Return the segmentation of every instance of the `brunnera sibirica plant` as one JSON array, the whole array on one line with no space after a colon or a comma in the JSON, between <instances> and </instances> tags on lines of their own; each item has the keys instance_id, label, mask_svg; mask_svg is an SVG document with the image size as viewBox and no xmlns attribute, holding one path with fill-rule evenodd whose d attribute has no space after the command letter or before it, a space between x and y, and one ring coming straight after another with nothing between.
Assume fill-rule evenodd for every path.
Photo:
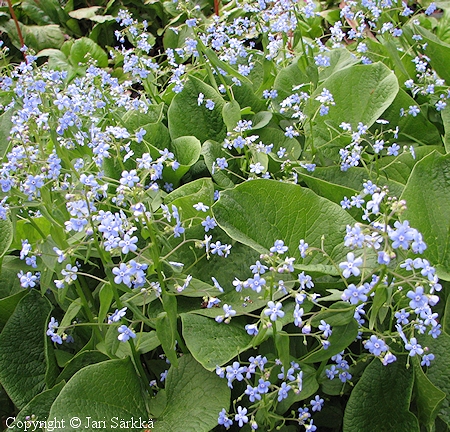
<instances>
[{"instance_id":1,"label":"brunnera sibirica plant","mask_svg":"<svg viewBox=\"0 0 450 432\"><path fill-rule=\"evenodd\" d=\"M161 5L170 23L153 35L154 23L139 18L131 8L118 11L114 36L117 44L106 52L88 37L67 41L59 48L35 52L23 46L24 61L17 65L4 63L0 80L1 192L0 381L7 429L74 430L251 431L445 431L450 426L448 367L450 347L449 269L450 117L448 113L450 48L444 34L449 15L444 3L413 3L385 1L345 1L338 5L296 0L216 3L214 15L204 4L181 0ZM4 60L9 49L2 45Z\"/></svg>"}]
</instances>

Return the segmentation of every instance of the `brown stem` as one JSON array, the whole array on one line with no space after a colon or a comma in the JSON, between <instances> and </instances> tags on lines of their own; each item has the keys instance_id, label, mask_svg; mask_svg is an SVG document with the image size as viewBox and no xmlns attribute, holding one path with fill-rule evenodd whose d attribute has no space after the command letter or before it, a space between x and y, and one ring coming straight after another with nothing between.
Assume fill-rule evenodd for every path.
<instances>
[{"instance_id":1,"label":"brown stem","mask_svg":"<svg viewBox=\"0 0 450 432\"><path fill-rule=\"evenodd\" d=\"M22 49L25 45L22 33L20 27L20 26L14 11L11 0L7 0L8 5L10 13L11 16L15 24L20 42ZM24 51L23 54L25 60L26 62L26 54Z\"/></svg>"},{"instance_id":2,"label":"brown stem","mask_svg":"<svg viewBox=\"0 0 450 432\"><path fill-rule=\"evenodd\" d=\"M217 16L219 16L219 0L214 0L214 11Z\"/></svg>"}]
</instances>

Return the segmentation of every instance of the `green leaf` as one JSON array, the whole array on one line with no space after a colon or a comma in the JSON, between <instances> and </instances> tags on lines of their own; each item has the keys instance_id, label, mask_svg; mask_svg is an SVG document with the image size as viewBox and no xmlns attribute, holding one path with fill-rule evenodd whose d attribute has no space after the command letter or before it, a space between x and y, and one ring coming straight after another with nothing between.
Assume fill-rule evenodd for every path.
<instances>
[{"instance_id":1,"label":"green leaf","mask_svg":"<svg viewBox=\"0 0 450 432\"><path fill-rule=\"evenodd\" d=\"M325 80L335 72L355 64L358 63L358 60L348 49L343 48L339 49L334 49L324 54L330 58L330 66L326 67L321 70L319 75L320 81Z\"/></svg>"},{"instance_id":2,"label":"green leaf","mask_svg":"<svg viewBox=\"0 0 450 432\"><path fill-rule=\"evenodd\" d=\"M299 175L299 178L304 181L307 186L320 196L326 198L335 203L340 204L344 197L350 197L359 193L359 188L357 190L331 182L327 180L316 177L313 173L309 173L302 168L295 168ZM357 212L353 210L352 216L356 216ZM346 174L340 172L341 176Z\"/></svg>"},{"instance_id":3,"label":"green leaf","mask_svg":"<svg viewBox=\"0 0 450 432\"><path fill-rule=\"evenodd\" d=\"M341 261L347 256L343 246L343 240L346 224L352 225L356 222L338 205L318 196L310 190L297 185L262 179L243 183L230 190L223 191L219 200L213 205L213 212L218 223L230 237L253 248L260 253L267 253L277 239L282 239L289 248L289 255L296 258L299 265L310 271L321 271L331 274L339 274L332 264L321 254L314 254L301 260L298 248L300 239L304 239L310 246L320 248L323 235L325 248L335 262Z\"/></svg>"},{"instance_id":4,"label":"green leaf","mask_svg":"<svg viewBox=\"0 0 450 432\"><path fill-rule=\"evenodd\" d=\"M140 128L145 126L149 124L153 124L160 123L164 115L164 103L158 104L153 104L149 106L147 112L143 113L135 110L131 110L126 112L123 117L123 122L126 128L130 131L136 131ZM159 149L158 145L154 144L152 140L148 140L151 144L156 145ZM147 140L147 134L143 137Z\"/></svg>"},{"instance_id":5,"label":"green leaf","mask_svg":"<svg viewBox=\"0 0 450 432\"><path fill-rule=\"evenodd\" d=\"M166 409L154 424L154 431L159 432L178 432L186 429L188 424L188 429L197 432L208 432L216 426L218 414L223 408L229 409L230 391L225 380L220 378L213 372L207 372L191 355L185 355L180 358L178 368L172 366L169 370L166 380L166 390L167 402Z\"/></svg>"},{"instance_id":6,"label":"green leaf","mask_svg":"<svg viewBox=\"0 0 450 432\"><path fill-rule=\"evenodd\" d=\"M179 211L183 221L193 218L199 217L199 213L193 206L199 202L201 202L208 206L212 206L214 199L214 186L210 178L202 178L201 179L195 180L179 187L165 197L164 201L166 205L175 205ZM196 219L191 222L197 224L201 223L201 219ZM206 217L206 215L201 215L201 217Z\"/></svg>"},{"instance_id":7,"label":"green leaf","mask_svg":"<svg viewBox=\"0 0 450 432\"><path fill-rule=\"evenodd\" d=\"M407 369L405 360L399 360L386 366L383 365L379 359L374 359L366 368L361 378L352 391L345 410L343 432L393 432L419 432L419 425L417 419L409 410L414 378L413 369Z\"/></svg>"},{"instance_id":8,"label":"green leaf","mask_svg":"<svg viewBox=\"0 0 450 432\"><path fill-rule=\"evenodd\" d=\"M365 168L354 167L346 172L342 172L339 166L317 167L313 173L302 173L305 183L319 195L327 198L339 204L344 196L350 197L352 190L360 192L364 181L370 180L379 186L388 186L389 192L398 197L402 193L404 188L403 184L385 177L381 171L378 175L375 173L369 173ZM339 201L339 193L344 193L346 190L335 186L337 185L346 188L349 195L345 195L345 193ZM405 155L405 159L409 157L413 161L412 155ZM393 158L386 158L391 162Z\"/></svg>"},{"instance_id":9,"label":"green leaf","mask_svg":"<svg viewBox=\"0 0 450 432\"><path fill-rule=\"evenodd\" d=\"M271 120L273 115L271 112L267 111L260 111L253 116L252 121L252 130L256 130L261 129L268 125Z\"/></svg>"},{"instance_id":10,"label":"green leaf","mask_svg":"<svg viewBox=\"0 0 450 432\"><path fill-rule=\"evenodd\" d=\"M290 160L294 160L298 159L300 155L302 150L299 141L285 136L284 132L280 129L271 127L265 127L257 132L258 133L260 140L268 145L273 144L272 152L276 161L276 154L278 150L282 147L286 149L285 157Z\"/></svg>"},{"instance_id":11,"label":"green leaf","mask_svg":"<svg viewBox=\"0 0 450 432\"><path fill-rule=\"evenodd\" d=\"M332 327L332 334L328 339L330 343L329 347L326 350L321 347L318 351L313 352L300 360L303 362L308 363L320 362L330 358L334 355L337 354L346 348L356 339L359 327L357 323L354 319L345 325Z\"/></svg>"},{"instance_id":12,"label":"green leaf","mask_svg":"<svg viewBox=\"0 0 450 432\"><path fill-rule=\"evenodd\" d=\"M342 326L347 324L354 319L354 315L355 307L347 302L339 301L332 304L329 308L322 311L315 315L311 321L311 325L317 327L319 326L321 320L323 320L332 327L337 326Z\"/></svg>"},{"instance_id":13,"label":"green leaf","mask_svg":"<svg viewBox=\"0 0 450 432\"><path fill-rule=\"evenodd\" d=\"M81 427L85 430L96 430L88 422L105 420L107 426L102 429L110 430L129 431L131 427L121 427L120 419L129 420L140 417L144 421L148 419L145 404L145 397L142 391L142 384L136 373L130 358L120 360L111 360L88 366L78 371L70 380L62 390L51 407L49 418L55 418L65 420L65 427L56 428L55 431L78 431ZM69 421L75 417L81 420L80 427L75 427ZM101 423L98 428L102 427Z\"/></svg>"},{"instance_id":14,"label":"green leaf","mask_svg":"<svg viewBox=\"0 0 450 432\"><path fill-rule=\"evenodd\" d=\"M77 9L68 13L70 17L78 20L85 19L96 22L101 23L109 21L115 21L116 18L111 15L97 15L98 10L103 9L99 6L92 6L90 7Z\"/></svg>"},{"instance_id":15,"label":"green leaf","mask_svg":"<svg viewBox=\"0 0 450 432\"><path fill-rule=\"evenodd\" d=\"M31 290L18 304L14 312L6 324L0 336L0 382L16 406L21 409L35 396L45 388L45 377L47 370L46 357L45 353L46 347L45 333L51 308L50 302L36 290Z\"/></svg>"},{"instance_id":16,"label":"green leaf","mask_svg":"<svg viewBox=\"0 0 450 432\"><path fill-rule=\"evenodd\" d=\"M132 342L134 342L137 353L142 354L148 353L158 347L161 343L157 335L157 332L152 330L153 331L141 332L136 332L136 339ZM129 343L120 343L115 355L119 358L132 357L132 351Z\"/></svg>"},{"instance_id":17,"label":"green leaf","mask_svg":"<svg viewBox=\"0 0 450 432\"><path fill-rule=\"evenodd\" d=\"M201 143L195 136L182 136L172 141L171 145L171 149L174 153L175 159L179 162L180 166L175 171L171 168L166 168L164 172L164 179L177 185L179 181L194 163L198 161L201 153Z\"/></svg>"},{"instance_id":18,"label":"green leaf","mask_svg":"<svg viewBox=\"0 0 450 432\"><path fill-rule=\"evenodd\" d=\"M60 48L64 41L64 35L60 27L54 24L44 25L30 25L30 26L19 23L23 35L24 41L27 46L32 48L37 52L47 48ZM13 19L8 23L4 23L5 29L16 47L20 47L20 41L16 35L17 33Z\"/></svg>"},{"instance_id":19,"label":"green leaf","mask_svg":"<svg viewBox=\"0 0 450 432\"><path fill-rule=\"evenodd\" d=\"M196 360L206 369L212 371L218 366L222 366L249 347L253 338L245 331L241 321L236 321L233 318L229 324L218 323L213 319L194 314L181 314L181 318L183 326L183 336L189 350Z\"/></svg>"},{"instance_id":20,"label":"green leaf","mask_svg":"<svg viewBox=\"0 0 450 432\"><path fill-rule=\"evenodd\" d=\"M388 298L388 289L384 285L380 285L382 286L377 287L375 291L372 309L370 316L369 325L369 329L373 330L374 326L378 319L382 324L382 320L380 315L382 308L386 306L386 301Z\"/></svg>"},{"instance_id":21,"label":"green leaf","mask_svg":"<svg viewBox=\"0 0 450 432\"><path fill-rule=\"evenodd\" d=\"M182 92L176 95L171 102L168 112L168 125L170 134L173 139L183 136L194 136L203 143L209 139L212 140L221 141L225 138L227 129L222 117L222 111L225 103L220 94L210 86L197 78L190 76ZM205 100L210 99L216 104L213 110L206 109L205 104L199 106L197 101L199 93L203 93Z\"/></svg>"},{"instance_id":22,"label":"green leaf","mask_svg":"<svg viewBox=\"0 0 450 432\"><path fill-rule=\"evenodd\" d=\"M62 381L69 381L72 376L77 372L82 369L86 366L93 364L99 363L110 359L107 356L99 351L93 350L87 350L85 351L81 351L78 353L67 362L63 370L57 378L56 381L58 383Z\"/></svg>"},{"instance_id":23,"label":"green leaf","mask_svg":"<svg viewBox=\"0 0 450 432\"><path fill-rule=\"evenodd\" d=\"M450 110L442 110L441 112L441 116L445 132L444 139L445 152L450 153Z\"/></svg>"},{"instance_id":24,"label":"green leaf","mask_svg":"<svg viewBox=\"0 0 450 432\"><path fill-rule=\"evenodd\" d=\"M297 91L305 91L309 88L310 80L306 74L302 71L298 65L299 60L293 62L290 66L282 69L277 75L275 79L274 85L274 89L278 91L278 95L275 101L279 109L279 104L286 98L296 91L292 89L297 86L306 85Z\"/></svg>"},{"instance_id":25,"label":"green leaf","mask_svg":"<svg viewBox=\"0 0 450 432\"><path fill-rule=\"evenodd\" d=\"M50 48L46 49L40 51L37 55L37 57L48 57L48 65L51 69L63 71L67 71L69 75L69 82L71 77L75 76L76 72L74 68L69 61L68 57L61 51L58 49Z\"/></svg>"},{"instance_id":26,"label":"green leaf","mask_svg":"<svg viewBox=\"0 0 450 432\"><path fill-rule=\"evenodd\" d=\"M100 307L98 315L98 323L103 323L111 306L114 295L112 287L110 283L108 283L103 285L100 289L99 295Z\"/></svg>"},{"instance_id":27,"label":"green leaf","mask_svg":"<svg viewBox=\"0 0 450 432\"><path fill-rule=\"evenodd\" d=\"M439 416L450 428L450 369L448 366L450 363L450 336L443 332L438 338L434 339L429 336L419 336L418 339L419 343L424 347L428 347L430 353L434 353L435 357L427 371L426 376L434 386L435 386L445 394L445 399L439 409Z\"/></svg>"},{"instance_id":28,"label":"green leaf","mask_svg":"<svg viewBox=\"0 0 450 432\"><path fill-rule=\"evenodd\" d=\"M8 138L10 135L10 131L13 126L11 120L13 114L13 110L8 110L0 115L0 159L2 160L6 155L11 144Z\"/></svg>"},{"instance_id":29,"label":"green leaf","mask_svg":"<svg viewBox=\"0 0 450 432\"><path fill-rule=\"evenodd\" d=\"M58 395L61 391L65 384L65 382L61 382L52 388L44 391L35 397L23 408L15 418L17 420L12 424L17 426L18 422L25 422L32 415L34 415L37 421L47 419L51 420L49 417L49 413L52 405ZM23 424L18 423L22 426L21 427L15 426L7 429L8 431L15 432L23 432L24 430Z\"/></svg>"},{"instance_id":30,"label":"green leaf","mask_svg":"<svg viewBox=\"0 0 450 432\"><path fill-rule=\"evenodd\" d=\"M413 169L416 164L425 157L434 151L437 151L444 154L445 152L442 146L434 145L436 146L429 145L425 146L415 147L414 151L415 155L414 159L409 151L404 152L397 157L384 157L378 161L378 169L391 181L406 185ZM387 183L388 187L389 183Z\"/></svg>"},{"instance_id":31,"label":"green leaf","mask_svg":"<svg viewBox=\"0 0 450 432\"><path fill-rule=\"evenodd\" d=\"M19 250L22 248L22 240L26 239L31 243L42 240L42 236L41 232L46 236L50 234L54 228L51 223L47 218L43 217L36 217L32 219L33 224L27 220L18 220L15 224L14 231L14 241L12 244L12 248ZM36 225L39 229L39 232L35 227Z\"/></svg>"},{"instance_id":32,"label":"green leaf","mask_svg":"<svg viewBox=\"0 0 450 432\"><path fill-rule=\"evenodd\" d=\"M426 117L422 111L415 116L408 115L404 116L399 115L402 107L406 112L409 106L417 105L417 102L402 89L399 89L395 99L382 115L383 119L388 121L391 127L399 126L398 143L399 145L406 144L410 144L414 142L418 143L422 145L439 144L442 142L440 135L437 129Z\"/></svg>"},{"instance_id":33,"label":"green leaf","mask_svg":"<svg viewBox=\"0 0 450 432\"><path fill-rule=\"evenodd\" d=\"M76 66L81 63L82 64L87 64L91 58L96 61L98 67L103 68L108 66L108 57L106 53L102 48L89 38L83 37L76 40L72 46L69 57L72 64Z\"/></svg>"},{"instance_id":34,"label":"green leaf","mask_svg":"<svg viewBox=\"0 0 450 432\"><path fill-rule=\"evenodd\" d=\"M420 26L413 26L414 33L422 36L423 43L427 43L426 54L429 57L431 66L438 74L442 78L448 82L450 82L450 72L448 66L450 59L450 44L444 42L438 38L431 32Z\"/></svg>"},{"instance_id":35,"label":"green leaf","mask_svg":"<svg viewBox=\"0 0 450 432\"><path fill-rule=\"evenodd\" d=\"M229 132L233 131L237 124L241 119L241 113L239 103L234 100L230 102L226 102L222 109L222 113L223 119L228 131Z\"/></svg>"},{"instance_id":36,"label":"green leaf","mask_svg":"<svg viewBox=\"0 0 450 432\"><path fill-rule=\"evenodd\" d=\"M274 340L277 351L277 356L280 360L285 369L288 370L290 366L290 351L289 334L283 331L279 331L276 333L274 333Z\"/></svg>"},{"instance_id":37,"label":"green leaf","mask_svg":"<svg viewBox=\"0 0 450 432\"><path fill-rule=\"evenodd\" d=\"M4 256L1 262L0 283L0 299L11 296L13 294L26 291L21 287L19 278L17 276L18 270L19 272L21 268L18 269L13 267L11 268L8 266L12 263L17 263L18 260L23 267L23 262L19 261L18 257L14 256Z\"/></svg>"},{"instance_id":38,"label":"green leaf","mask_svg":"<svg viewBox=\"0 0 450 432\"><path fill-rule=\"evenodd\" d=\"M75 10L74 10L68 13L72 18L79 19L89 19L96 15L99 10L102 9L100 6L94 6L90 7L82 8Z\"/></svg>"},{"instance_id":39,"label":"green leaf","mask_svg":"<svg viewBox=\"0 0 450 432\"><path fill-rule=\"evenodd\" d=\"M315 394L319 388L319 383L317 382L316 373L317 373L315 368L309 365L305 364L300 364L300 370L303 371L302 380L302 388L299 394L295 394L293 390L288 393L288 397L280 402L277 407L277 413L281 415L287 411L292 404L299 401L304 400ZM299 371L295 372L298 373Z\"/></svg>"},{"instance_id":40,"label":"green leaf","mask_svg":"<svg viewBox=\"0 0 450 432\"><path fill-rule=\"evenodd\" d=\"M202 154L208 169L212 175L214 180L220 187L225 188L230 188L234 186L233 182L228 175L224 171L215 169L213 171L213 165L217 158L224 157L224 154L222 145L215 141L208 140L203 144L202 149Z\"/></svg>"},{"instance_id":41,"label":"green leaf","mask_svg":"<svg viewBox=\"0 0 450 432\"><path fill-rule=\"evenodd\" d=\"M12 243L13 237L13 227L12 223L9 218L5 219L0 219L0 258L4 256L7 251Z\"/></svg>"},{"instance_id":42,"label":"green leaf","mask_svg":"<svg viewBox=\"0 0 450 432\"><path fill-rule=\"evenodd\" d=\"M450 281L450 202L448 198L450 194L450 155L443 156L436 152L434 152L416 164L401 198L407 201L407 209L402 215L402 220L408 220L411 226L419 230L422 234L427 247L423 254L436 268L438 277Z\"/></svg>"},{"instance_id":43,"label":"green leaf","mask_svg":"<svg viewBox=\"0 0 450 432\"><path fill-rule=\"evenodd\" d=\"M320 104L316 99L324 89L329 90L333 96L336 105L330 107L328 115L324 116L317 115L311 132L313 135L315 148L325 145L341 146L343 141L337 137L342 131L338 126L343 122L350 123L354 129L361 121L364 125L371 126L390 105L394 100L399 88L397 78L389 68L380 62L369 65L354 65L337 71L323 82L311 97L312 103L308 106L307 115L314 118L316 112L319 108Z\"/></svg>"},{"instance_id":44,"label":"green leaf","mask_svg":"<svg viewBox=\"0 0 450 432\"><path fill-rule=\"evenodd\" d=\"M22 289L22 291L17 292L11 296L5 297L0 299L0 332L4 328L5 324L13 313L17 305L22 298L27 294L26 290Z\"/></svg>"},{"instance_id":45,"label":"green leaf","mask_svg":"<svg viewBox=\"0 0 450 432\"><path fill-rule=\"evenodd\" d=\"M78 313L82 307L82 301L79 297L70 303L70 304L63 318L60 323L60 328L64 329L72 324L73 318L75 318Z\"/></svg>"},{"instance_id":46,"label":"green leaf","mask_svg":"<svg viewBox=\"0 0 450 432\"><path fill-rule=\"evenodd\" d=\"M165 311L159 314L156 323L156 330L159 341L160 341L166 355L172 364L176 366L178 361L175 349L175 343L177 336L177 301L174 295L167 294L163 294L163 304Z\"/></svg>"},{"instance_id":47,"label":"green leaf","mask_svg":"<svg viewBox=\"0 0 450 432\"><path fill-rule=\"evenodd\" d=\"M435 386L432 383L423 371L418 358L413 358L413 365L415 380L414 385L416 396L416 403L418 410L418 416L421 424L426 425L430 431L433 426L442 403L446 399L446 394Z\"/></svg>"}]
</instances>

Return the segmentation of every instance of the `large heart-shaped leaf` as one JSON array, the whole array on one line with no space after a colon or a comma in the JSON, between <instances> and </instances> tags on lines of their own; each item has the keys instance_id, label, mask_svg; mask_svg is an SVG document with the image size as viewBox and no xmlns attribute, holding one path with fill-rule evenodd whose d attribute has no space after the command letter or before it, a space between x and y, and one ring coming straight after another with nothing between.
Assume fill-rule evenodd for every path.
<instances>
[{"instance_id":1,"label":"large heart-shaped leaf","mask_svg":"<svg viewBox=\"0 0 450 432\"><path fill-rule=\"evenodd\" d=\"M301 261L300 254L298 248L300 239L304 239L311 247L321 247L322 237L327 252L336 263L347 255L343 245L346 225L353 225L356 221L338 205L324 198L320 197L310 190L297 185L262 179L243 183L233 189L222 192L220 198L213 207L213 213L220 226L234 239L251 247L260 253L267 253L276 240L282 240L289 248L288 255L296 258L300 265L304 264L309 271L314 271L337 274L337 270L328 259L321 254L314 254Z\"/></svg>"}]
</instances>

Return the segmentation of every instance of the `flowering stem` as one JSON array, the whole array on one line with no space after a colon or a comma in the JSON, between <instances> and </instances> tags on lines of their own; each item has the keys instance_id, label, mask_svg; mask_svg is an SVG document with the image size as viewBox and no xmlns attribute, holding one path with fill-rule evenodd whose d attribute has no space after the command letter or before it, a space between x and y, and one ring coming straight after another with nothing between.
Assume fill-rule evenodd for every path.
<instances>
[{"instance_id":1,"label":"flowering stem","mask_svg":"<svg viewBox=\"0 0 450 432\"><path fill-rule=\"evenodd\" d=\"M80 298L87 317L90 323L94 323L95 321L94 317L91 311L87 301L86 297L82 288L78 280L75 280L74 282L77 293L78 294ZM103 338L100 331L98 327L94 326L93 330L97 337L99 341L103 339Z\"/></svg>"},{"instance_id":2,"label":"flowering stem","mask_svg":"<svg viewBox=\"0 0 450 432\"><path fill-rule=\"evenodd\" d=\"M133 358L139 373L141 376L141 378L147 382L147 375L144 370L140 359L140 356L136 350L133 339L130 338L128 341L129 341L130 346Z\"/></svg>"},{"instance_id":3,"label":"flowering stem","mask_svg":"<svg viewBox=\"0 0 450 432\"><path fill-rule=\"evenodd\" d=\"M22 47L26 46L25 45L24 39L21 31L20 26L14 11L11 0L7 0L9 10L12 18L15 24L17 30L18 36L21 46ZM25 60L26 61L27 61L26 54L27 53L23 52L23 56Z\"/></svg>"}]
</instances>

